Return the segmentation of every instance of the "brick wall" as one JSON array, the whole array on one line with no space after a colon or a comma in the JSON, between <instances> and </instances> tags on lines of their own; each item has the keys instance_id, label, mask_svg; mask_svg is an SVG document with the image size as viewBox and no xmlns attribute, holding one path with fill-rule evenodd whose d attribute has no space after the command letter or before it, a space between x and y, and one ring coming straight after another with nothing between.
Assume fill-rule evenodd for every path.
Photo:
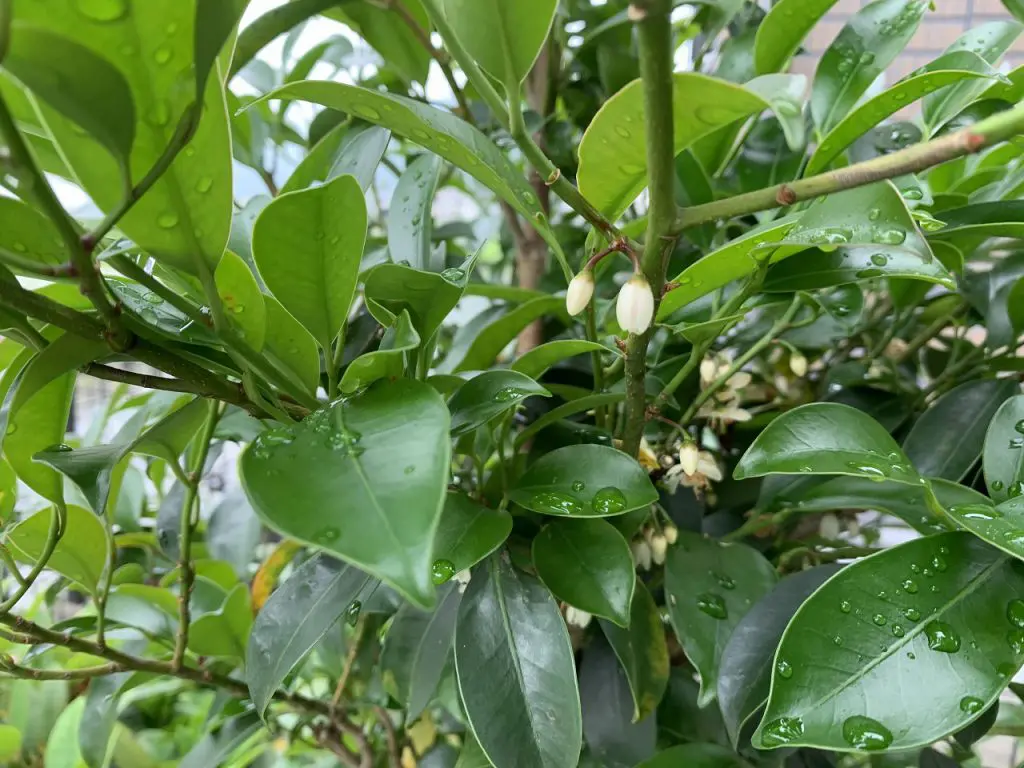
<instances>
[{"instance_id":1,"label":"brick wall","mask_svg":"<svg viewBox=\"0 0 1024 768\"><path fill-rule=\"evenodd\" d=\"M937 57L967 29L992 21L1012 18L1000 0L935 0L936 10L927 12L915 36L905 50L887 70L887 82L893 82ZM848 19L870 0L839 0L832 10L815 28L805 42L806 54L800 56L794 63L793 70L811 76L821 55L835 38ZM1003 58L1012 68L1024 64L1024 34Z\"/></svg>"}]
</instances>

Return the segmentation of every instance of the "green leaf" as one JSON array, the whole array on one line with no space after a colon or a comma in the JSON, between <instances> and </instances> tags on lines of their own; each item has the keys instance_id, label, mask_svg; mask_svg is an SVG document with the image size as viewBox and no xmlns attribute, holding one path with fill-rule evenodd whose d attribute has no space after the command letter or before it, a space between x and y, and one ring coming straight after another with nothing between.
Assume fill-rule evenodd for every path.
<instances>
[{"instance_id":1,"label":"green leaf","mask_svg":"<svg viewBox=\"0 0 1024 768\"><path fill-rule=\"evenodd\" d=\"M365 277L364 292L366 297L384 307L393 315L398 315L406 309L421 340L430 339L462 296L467 275L464 270L455 270L462 274L456 275L449 272L446 278L434 273L417 270L401 265L388 263L375 267Z\"/></svg>"},{"instance_id":2,"label":"green leaf","mask_svg":"<svg viewBox=\"0 0 1024 768\"><path fill-rule=\"evenodd\" d=\"M291 371L296 374L308 393L315 394L320 382L320 359L317 344L313 337L273 296L262 295L266 316L265 343L266 351L277 358Z\"/></svg>"},{"instance_id":3,"label":"green leaf","mask_svg":"<svg viewBox=\"0 0 1024 768\"><path fill-rule=\"evenodd\" d=\"M246 26L238 35L233 58L227 80L229 80L254 59L262 49L276 38L301 25L314 16L338 4L338 0L293 0L269 11Z\"/></svg>"},{"instance_id":4,"label":"green leaf","mask_svg":"<svg viewBox=\"0 0 1024 768\"><path fill-rule=\"evenodd\" d=\"M531 69L551 29L558 0L521 0L512 4L501 0L442 0L441 7L458 40L477 64L507 88L516 87L514 93L518 98L518 88Z\"/></svg>"},{"instance_id":5,"label":"green leaf","mask_svg":"<svg viewBox=\"0 0 1024 768\"><path fill-rule=\"evenodd\" d=\"M657 729L656 718L649 716L637 724L633 722L634 710L633 696L625 673L610 645L599 635L591 638L582 655L579 679L584 739L590 754L603 765L612 768L629 768L653 755L656 748Z\"/></svg>"},{"instance_id":6,"label":"green leaf","mask_svg":"<svg viewBox=\"0 0 1024 768\"><path fill-rule=\"evenodd\" d=\"M763 286L766 291L791 291L808 290L852 283L882 277L920 280L950 287L955 280L938 259L924 261L917 255L909 251L899 250L880 250L876 247L848 247L829 252L813 249L790 257L770 268Z\"/></svg>"},{"instance_id":7,"label":"green leaf","mask_svg":"<svg viewBox=\"0 0 1024 768\"><path fill-rule=\"evenodd\" d=\"M596 445L570 445L546 454L530 466L509 491L510 500L523 507L544 514L574 517L607 517L621 514L644 507L657 501L658 495L647 474L635 459L611 447Z\"/></svg>"},{"instance_id":8,"label":"green leaf","mask_svg":"<svg viewBox=\"0 0 1024 768\"><path fill-rule=\"evenodd\" d=\"M95 595L107 563L108 539L103 523L88 510L75 506L68 506L63 532L46 566L80 585L89 593ZM53 509L45 509L35 513L16 525L7 534L5 540L16 559L34 565L44 554L54 514Z\"/></svg>"},{"instance_id":9,"label":"green leaf","mask_svg":"<svg viewBox=\"0 0 1024 768\"><path fill-rule=\"evenodd\" d=\"M952 505L943 505L948 516L958 525L995 547L1017 558L1024 559L1024 497L1014 497L994 507L990 500L980 494L972 492L973 498L966 498L963 503Z\"/></svg>"},{"instance_id":10,"label":"green leaf","mask_svg":"<svg viewBox=\"0 0 1024 768\"><path fill-rule=\"evenodd\" d=\"M756 33L754 55L757 74L765 74L782 70L791 57L796 53L805 37L836 2L836 0L779 0L761 21Z\"/></svg>"},{"instance_id":11,"label":"green leaf","mask_svg":"<svg viewBox=\"0 0 1024 768\"><path fill-rule=\"evenodd\" d=\"M111 63L127 81L136 108L135 135L130 164L134 184L147 174L172 140L180 142L179 121L199 120L188 146L122 219L117 226L145 252L155 255L160 262L196 275L203 269L215 269L229 236L232 208L232 164L229 124L220 77L210 77L202 99L201 114L192 108L196 100L195 44L196 0L147 6L144 13L125 4L89 4L84 11L77 0L58 0L54 2L21 4L15 11L15 18L70 38ZM126 191L116 162L98 143L52 109L42 109L44 121L72 172L101 210L109 212L120 204Z\"/></svg>"},{"instance_id":12,"label":"green leaf","mask_svg":"<svg viewBox=\"0 0 1024 768\"><path fill-rule=\"evenodd\" d=\"M680 531L677 543L669 548L665 564L665 587L669 617L684 651L700 675L701 685L698 704L703 707L714 699L722 654L733 630L753 604L773 588L776 581L776 574L770 563L757 551L740 544L726 545L689 531Z\"/></svg>"},{"instance_id":13,"label":"green leaf","mask_svg":"<svg viewBox=\"0 0 1024 768\"><path fill-rule=\"evenodd\" d=\"M814 593L797 612L785 631L775 659L770 696L764 718L752 740L758 748L804 745L839 751L900 750L927 745L967 724L995 700L1024 660L1024 649L1015 606L1024 586L1024 576L1011 566L1011 559L964 532L950 532L908 542L847 566Z\"/></svg>"},{"instance_id":14,"label":"green leaf","mask_svg":"<svg viewBox=\"0 0 1024 768\"><path fill-rule=\"evenodd\" d=\"M78 768L83 765L82 756L79 749L79 741L78 736L85 704L85 699L80 697L71 703L61 712L47 738L45 749L45 768Z\"/></svg>"},{"instance_id":15,"label":"green leaf","mask_svg":"<svg viewBox=\"0 0 1024 768\"><path fill-rule=\"evenodd\" d=\"M24 259L37 261L41 264L58 265L68 260L62 239L51 221L40 212L19 200L9 197L1 197L0 202L0 246Z\"/></svg>"},{"instance_id":16,"label":"green leaf","mask_svg":"<svg viewBox=\"0 0 1024 768\"><path fill-rule=\"evenodd\" d=\"M346 611L363 589L370 577L361 571L323 555L317 555L301 565L271 596L257 616L253 624L246 655L247 684L257 712L262 718L274 693L292 670Z\"/></svg>"},{"instance_id":17,"label":"green leaf","mask_svg":"<svg viewBox=\"0 0 1024 768\"><path fill-rule=\"evenodd\" d=\"M428 384L409 380L379 384L365 393L318 412L296 427L265 432L241 455L240 477L252 505L267 525L295 539L322 548L381 578L419 607L429 608L435 600L431 581L432 547L450 471L449 415L442 399ZM402 482L393 481L398 471Z\"/></svg>"},{"instance_id":18,"label":"green leaf","mask_svg":"<svg viewBox=\"0 0 1024 768\"><path fill-rule=\"evenodd\" d=\"M1024 29L1024 25L1016 21L993 21L967 31L946 49L945 55L957 53L970 53L980 58L988 65L995 65ZM942 91L926 98L923 105L924 122L931 136L979 96L989 84L982 81L973 81L953 85Z\"/></svg>"},{"instance_id":19,"label":"green leaf","mask_svg":"<svg viewBox=\"0 0 1024 768\"><path fill-rule=\"evenodd\" d=\"M238 326L246 342L256 351L261 351L265 343L267 320L265 304L258 283L247 265L240 256L230 251L225 251L215 271L215 281L218 294L224 308L233 323Z\"/></svg>"},{"instance_id":20,"label":"green leaf","mask_svg":"<svg viewBox=\"0 0 1024 768\"><path fill-rule=\"evenodd\" d=\"M626 396L624 391L594 395L583 396L550 410L538 418L516 436L514 444L518 447L524 445L535 435L542 430L574 414L606 405L612 405L624 401ZM652 380L649 376L648 381Z\"/></svg>"},{"instance_id":21,"label":"green leaf","mask_svg":"<svg viewBox=\"0 0 1024 768\"><path fill-rule=\"evenodd\" d=\"M451 650L462 593L453 583L447 588L433 612L423 612L408 604L402 606L392 621L384 641L381 657L381 667L394 675L398 688L399 698L405 705L407 716L411 721L421 714L433 698L441 678Z\"/></svg>"},{"instance_id":22,"label":"green leaf","mask_svg":"<svg viewBox=\"0 0 1024 768\"><path fill-rule=\"evenodd\" d=\"M472 731L491 763L498 768L529 765L539 768L569 768L577 763L582 742L580 704L572 649L564 621L552 596L537 580L515 569L503 556L495 556L476 569L460 607L454 649L461 699Z\"/></svg>"},{"instance_id":23,"label":"green leaf","mask_svg":"<svg viewBox=\"0 0 1024 768\"><path fill-rule=\"evenodd\" d=\"M207 80L214 68L218 57L228 40L232 37L236 27L248 5L249 0L196 0L194 46L195 93L204 93ZM233 53L233 45L228 57Z\"/></svg>"},{"instance_id":24,"label":"green leaf","mask_svg":"<svg viewBox=\"0 0 1024 768\"><path fill-rule=\"evenodd\" d=\"M97 515L102 515L107 508L116 466L127 456L133 452L176 463L210 413L211 402L196 397L169 413L147 430L142 429L147 414L143 411L128 421L112 440L110 444L67 450L52 448L36 453L33 460L49 465L75 482Z\"/></svg>"},{"instance_id":25,"label":"green leaf","mask_svg":"<svg viewBox=\"0 0 1024 768\"><path fill-rule=\"evenodd\" d=\"M399 378L403 373L406 354L420 345L421 340L412 324L408 311L402 310L395 322L384 334L379 348L375 351L364 354L352 361L346 369L340 384L341 393L349 394L380 379L387 378Z\"/></svg>"},{"instance_id":26,"label":"green leaf","mask_svg":"<svg viewBox=\"0 0 1024 768\"><path fill-rule=\"evenodd\" d=\"M838 572L841 566L829 564L796 573L784 578L768 593L755 603L734 628L722 653L717 684L717 694L727 732L734 748L739 747L751 719L767 702L770 686L772 664L776 650L787 625L801 604L828 579Z\"/></svg>"},{"instance_id":27,"label":"green leaf","mask_svg":"<svg viewBox=\"0 0 1024 768\"><path fill-rule=\"evenodd\" d=\"M610 218L617 218L647 184L647 161L645 151L646 126L641 81L635 80L605 102L586 130L579 148L578 184L581 192L598 209ZM678 154L715 130L765 110L771 106L763 97L741 86L696 73L675 73L673 77L674 124L673 153Z\"/></svg>"},{"instance_id":28,"label":"green leaf","mask_svg":"<svg viewBox=\"0 0 1024 768\"><path fill-rule=\"evenodd\" d=\"M469 432L514 409L528 397L534 396L550 397L550 392L526 375L509 370L492 370L474 377L461 386L450 399L448 405L452 418L452 433L457 436Z\"/></svg>"},{"instance_id":29,"label":"green leaf","mask_svg":"<svg viewBox=\"0 0 1024 768\"><path fill-rule=\"evenodd\" d=\"M345 175L352 175L364 191L368 189L381 159L387 149L392 133L383 127L371 126L359 131L345 122L335 127L320 140L302 160L281 188L281 194L298 191L314 186L318 182L328 182Z\"/></svg>"},{"instance_id":30,"label":"green leaf","mask_svg":"<svg viewBox=\"0 0 1024 768\"><path fill-rule=\"evenodd\" d=\"M740 460L734 473L736 480L770 474L833 474L858 476L881 481L886 479L912 485L920 482L919 476L888 431L863 411L840 403L811 403L783 413L773 420L757 437Z\"/></svg>"},{"instance_id":31,"label":"green leaf","mask_svg":"<svg viewBox=\"0 0 1024 768\"><path fill-rule=\"evenodd\" d=\"M843 28L821 58L815 74L810 103L814 123L822 134L830 132L854 106L874 81L900 53L914 34L928 6L922 0L877 0L856 13Z\"/></svg>"},{"instance_id":32,"label":"green leaf","mask_svg":"<svg viewBox=\"0 0 1024 768\"><path fill-rule=\"evenodd\" d=\"M676 766L686 766L686 768L742 768L748 764L740 757L726 748L716 744L692 743L672 747L660 753L651 759L637 766L637 768L676 768Z\"/></svg>"},{"instance_id":33,"label":"green leaf","mask_svg":"<svg viewBox=\"0 0 1024 768\"><path fill-rule=\"evenodd\" d=\"M12 725L6 724L0 724L0 760L11 763L20 758L22 747L22 735L19 729Z\"/></svg>"},{"instance_id":34,"label":"green leaf","mask_svg":"<svg viewBox=\"0 0 1024 768\"><path fill-rule=\"evenodd\" d=\"M443 164L438 156L427 153L410 162L400 178L393 195L387 219L388 250L394 262L407 262L416 269L431 271L433 267L431 240L431 207Z\"/></svg>"},{"instance_id":35,"label":"green leaf","mask_svg":"<svg viewBox=\"0 0 1024 768\"><path fill-rule=\"evenodd\" d=\"M498 317L476 333L466 351L460 356L454 347L438 370L442 372L456 372L487 369L507 346L524 329L536 320L554 315L568 325L568 317L565 311L564 298L557 296L546 296L525 302Z\"/></svg>"},{"instance_id":36,"label":"green leaf","mask_svg":"<svg viewBox=\"0 0 1024 768\"><path fill-rule=\"evenodd\" d=\"M128 178L129 161L135 137L135 106L130 88L124 77L110 62L74 40L27 24L15 22L11 25L9 45L3 59L3 66L22 82L37 96L88 133L116 158L123 180Z\"/></svg>"},{"instance_id":37,"label":"green leaf","mask_svg":"<svg viewBox=\"0 0 1024 768\"><path fill-rule=\"evenodd\" d=\"M622 628L602 619L600 624L605 636L612 647L626 675L634 703L632 722L639 722L653 713L664 695L669 675L669 658L664 629L658 608L646 587L637 581L631 603L628 627Z\"/></svg>"},{"instance_id":38,"label":"green leaf","mask_svg":"<svg viewBox=\"0 0 1024 768\"><path fill-rule=\"evenodd\" d=\"M179 764L179 768L204 768L215 765L224 765L228 763L228 759L235 750L247 741L263 727L259 717L252 713L247 713L230 718L224 722L216 733L208 733L186 754Z\"/></svg>"},{"instance_id":39,"label":"green leaf","mask_svg":"<svg viewBox=\"0 0 1024 768\"><path fill-rule=\"evenodd\" d=\"M922 476L943 478L956 482L962 480L981 455L989 423L1002 403L1020 390L1018 384L1011 380L988 379L965 382L941 397L916 421L903 443L903 451ZM1024 438L1024 426L1020 434Z\"/></svg>"},{"instance_id":40,"label":"green leaf","mask_svg":"<svg viewBox=\"0 0 1024 768\"><path fill-rule=\"evenodd\" d=\"M598 343L585 340L563 339L548 342L537 346L523 354L511 365L511 369L524 374L534 379L538 379L550 368L565 359L590 352L606 353L618 355L617 351Z\"/></svg>"},{"instance_id":41,"label":"green leaf","mask_svg":"<svg viewBox=\"0 0 1024 768\"><path fill-rule=\"evenodd\" d=\"M623 627L629 626L635 579L635 566L627 542L615 528L603 519L586 520L556 520L545 526L533 540L532 549L533 562L538 576L558 599L578 609L597 616L606 618Z\"/></svg>"},{"instance_id":42,"label":"green leaf","mask_svg":"<svg viewBox=\"0 0 1024 768\"><path fill-rule=\"evenodd\" d=\"M241 659L246 657L246 649L252 625L252 609L248 587L244 584L238 584L229 591L218 609L205 613L193 621L188 640L188 649L201 656Z\"/></svg>"},{"instance_id":43,"label":"green leaf","mask_svg":"<svg viewBox=\"0 0 1024 768\"><path fill-rule=\"evenodd\" d=\"M989 424L985 437L983 452L983 465L985 481L991 498L998 503L1024 494L1024 395L1018 394L1002 402Z\"/></svg>"},{"instance_id":44,"label":"green leaf","mask_svg":"<svg viewBox=\"0 0 1024 768\"><path fill-rule=\"evenodd\" d=\"M107 763L114 727L117 721L117 710L118 698L123 688L137 674L132 672L122 672L97 678L90 682L82 717L89 723L89 727L80 730L78 740L82 758L90 768L103 768Z\"/></svg>"},{"instance_id":45,"label":"green leaf","mask_svg":"<svg viewBox=\"0 0 1024 768\"><path fill-rule=\"evenodd\" d=\"M430 54L417 35L395 10L366 3L348 3L329 11L327 15L355 28L361 37L382 56L387 68L395 71L406 81L426 84L430 60ZM398 0L407 18L429 37L430 27L428 18L419 0Z\"/></svg>"},{"instance_id":46,"label":"green leaf","mask_svg":"<svg viewBox=\"0 0 1024 768\"><path fill-rule=\"evenodd\" d=\"M277 299L312 335L324 351L330 355L332 341L343 328L355 290L367 230L366 208L362 190L353 176L341 176L326 184L280 196L267 206L257 220L253 232L253 254L261 275Z\"/></svg>"},{"instance_id":47,"label":"green leaf","mask_svg":"<svg viewBox=\"0 0 1024 768\"><path fill-rule=\"evenodd\" d=\"M471 732L467 732L464 737L463 746L458 759L455 768L491 768L491 763L487 757Z\"/></svg>"},{"instance_id":48,"label":"green leaf","mask_svg":"<svg viewBox=\"0 0 1024 768\"><path fill-rule=\"evenodd\" d=\"M445 561L450 564L454 573L471 567L495 551L504 543L512 529L512 517L508 512L501 510L490 510L459 491L450 491L446 494L444 506L434 541L433 554L435 561Z\"/></svg>"},{"instance_id":49,"label":"green leaf","mask_svg":"<svg viewBox=\"0 0 1024 768\"><path fill-rule=\"evenodd\" d=\"M553 243L539 201L523 175L484 134L472 126L447 112L401 96L379 92L339 83L306 81L287 85L267 95L264 99L288 97L312 102L354 114L372 123L381 125L439 155L468 173L493 191L531 221Z\"/></svg>"},{"instance_id":50,"label":"green leaf","mask_svg":"<svg viewBox=\"0 0 1024 768\"><path fill-rule=\"evenodd\" d=\"M972 81L964 84L972 87L977 83L983 87L996 73L986 61L971 51L959 51L944 55L852 110L828 132L812 155L803 173L805 177L820 173L838 156L859 138L877 126L879 121L898 112L909 104L924 97L927 106L929 95L947 88L951 91L959 86L954 85L966 80Z\"/></svg>"}]
</instances>

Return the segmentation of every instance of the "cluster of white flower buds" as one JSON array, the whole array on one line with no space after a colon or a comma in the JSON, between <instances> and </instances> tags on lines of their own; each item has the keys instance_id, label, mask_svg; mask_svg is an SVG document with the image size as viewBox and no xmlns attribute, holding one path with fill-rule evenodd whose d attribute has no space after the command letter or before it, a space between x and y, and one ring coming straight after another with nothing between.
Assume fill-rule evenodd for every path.
<instances>
[{"instance_id":1,"label":"cluster of white flower buds","mask_svg":"<svg viewBox=\"0 0 1024 768\"><path fill-rule=\"evenodd\" d=\"M635 334L641 334L649 328L653 319L654 309L654 297L649 284L642 274L636 272L621 288L616 301L616 316L619 326L625 331ZM569 284L566 296L566 309L570 315L577 315L587 307L593 297L594 289L593 271L588 267L580 271Z\"/></svg>"},{"instance_id":2,"label":"cluster of white flower buds","mask_svg":"<svg viewBox=\"0 0 1024 768\"><path fill-rule=\"evenodd\" d=\"M643 530L642 536L635 539L630 543L631 554L638 568L642 570L649 570L654 565L662 565L665 561L668 547L676 542L678 538L678 529L670 523L664 526L660 531L647 525Z\"/></svg>"}]
</instances>

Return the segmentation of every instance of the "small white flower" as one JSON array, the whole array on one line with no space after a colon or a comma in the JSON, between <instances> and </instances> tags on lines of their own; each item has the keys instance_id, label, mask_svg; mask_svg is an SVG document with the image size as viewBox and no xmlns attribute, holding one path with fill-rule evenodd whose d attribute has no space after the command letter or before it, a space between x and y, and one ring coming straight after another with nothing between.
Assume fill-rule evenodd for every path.
<instances>
[{"instance_id":1,"label":"small white flower","mask_svg":"<svg viewBox=\"0 0 1024 768\"><path fill-rule=\"evenodd\" d=\"M463 569L455 574L453 577L457 584L457 588L460 593L464 593L471 579L471 571L468 569Z\"/></svg>"},{"instance_id":2,"label":"small white flower","mask_svg":"<svg viewBox=\"0 0 1024 768\"><path fill-rule=\"evenodd\" d=\"M655 534L651 539L650 545L653 563L659 565L663 564L665 560L668 543L667 538L662 534Z\"/></svg>"},{"instance_id":3,"label":"small white flower","mask_svg":"<svg viewBox=\"0 0 1024 768\"><path fill-rule=\"evenodd\" d=\"M584 269L573 277L568 287L566 295L566 308L569 314L574 316L584 311L590 302L594 292L594 283L593 274L590 269Z\"/></svg>"},{"instance_id":4,"label":"small white flower","mask_svg":"<svg viewBox=\"0 0 1024 768\"><path fill-rule=\"evenodd\" d=\"M823 539L834 540L839 537L841 529L840 523L836 515L829 513L825 513L822 517L819 524L819 533Z\"/></svg>"},{"instance_id":5,"label":"small white flower","mask_svg":"<svg viewBox=\"0 0 1024 768\"><path fill-rule=\"evenodd\" d=\"M631 542L630 547L634 562L642 570L650 570L652 561L652 549L644 539L637 539Z\"/></svg>"},{"instance_id":6,"label":"small white flower","mask_svg":"<svg viewBox=\"0 0 1024 768\"><path fill-rule=\"evenodd\" d=\"M807 372L808 365L806 357L797 351L791 354L789 361L789 366L794 375L799 378L803 378Z\"/></svg>"},{"instance_id":7,"label":"small white flower","mask_svg":"<svg viewBox=\"0 0 1024 768\"><path fill-rule=\"evenodd\" d=\"M697 469L699 458L699 449L695 443L688 441L681 447L679 453L680 465L684 473L688 475L694 474Z\"/></svg>"},{"instance_id":8,"label":"small white flower","mask_svg":"<svg viewBox=\"0 0 1024 768\"><path fill-rule=\"evenodd\" d=\"M619 326L628 333L640 334L646 331L650 325L653 318L654 306L654 296L648 283L642 274L635 274L632 278L623 285L618 295L616 305L616 316Z\"/></svg>"},{"instance_id":9,"label":"small white flower","mask_svg":"<svg viewBox=\"0 0 1024 768\"><path fill-rule=\"evenodd\" d=\"M669 545L675 544L678 539L678 529L675 525L667 524L664 528L663 532L666 540Z\"/></svg>"},{"instance_id":10,"label":"small white flower","mask_svg":"<svg viewBox=\"0 0 1024 768\"><path fill-rule=\"evenodd\" d=\"M734 392L750 385L752 381L752 377L750 373L743 371L739 371L731 376L726 382L726 388Z\"/></svg>"},{"instance_id":11,"label":"small white flower","mask_svg":"<svg viewBox=\"0 0 1024 768\"><path fill-rule=\"evenodd\" d=\"M665 476L665 485L672 494L680 485L702 491L709 488L711 482L719 482L723 479L723 475L713 454L707 451L700 450L698 454L696 469L692 472L686 472L682 465L677 465L669 469Z\"/></svg>"},{"instance_id":12,"label":"small white flower","mask_svg":"<svg viewBox=\"0 0 1024 768\"><path fill-rule=\"evenodd\" d=\"M716 379L718 374L718 365L714 358L708 357L703 359L700 365L700 377L702 385L706 386Z\"/></svg>"},{"instance_id":13,"label":"small white flower","mask_svg":"<svg viewBox=\"0 0 1024 768\"><path fill-rule=\"evenodd\" d=\"M589 625L593 616L589 613L575 608L571 606L566 606L565 617L567 624L583 629Z\"/></svg>"}]
</instances>

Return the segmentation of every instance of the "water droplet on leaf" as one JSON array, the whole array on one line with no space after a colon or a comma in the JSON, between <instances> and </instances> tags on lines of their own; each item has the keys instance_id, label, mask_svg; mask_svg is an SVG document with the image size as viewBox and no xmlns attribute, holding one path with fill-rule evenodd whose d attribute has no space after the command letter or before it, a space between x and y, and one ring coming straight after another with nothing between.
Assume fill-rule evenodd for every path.
<instances>
[{"instance_id":1,"label":"water droplet on leaf","mask_svg":"<svg viewBox=\"0 0 1024 768\"><path fill-rule=\"evenodd\" d=\"M930 649L945 653L955 653L959 651L961 642L960 636L952 626L944 622L932 620L925 627L925 632Z\"/></svg>"},{"instance_id":2,"label":"water droplet on leaf","mask_svg":"<svg viewBox=\"0 0 1024 768\"><path fill-rule=\"evenodd\" d=\"M843 722L842 731L844 740L854 748L869 751L877 751L886 749L892 742L892 733L883 725L874 719L860 715L855 715L848 718Z\"/></svg>"},{"instance_id":3,"label":"water droplet on leaf","mask_svg":"<svg viewBox=\"0 0 1024 768\"><path fill-rule=\"evenodd\" d=\"M707 615L719 620L725 620L728 616L728 610L722 597L714 593L707 592L699 595L696 597L698 609Z\"/></svg>"},{"instance_id":4,"label":"water droplet on leaf","mask_svg":"<svg viewBox=\"0 0 1024 768\"><path fill-rule=\"evenodd\" d=\"M601 489L596 492L591 502L591 506L596 513L603 516L607 516L614 515L623 511L626 507L626 499L622 491L615 487L610 486Z\"/></svg>"},{"instance_id":5,"label":"water droplet on leaf","mask_svg":"<svg viewBox=\"0 0 1024 768\"><path fill-rule=\"evenodd\" d=\"M444 559L440 559L433 562L432 567L432 580L435 585L440 585L445 583L453 577L456 571L454 565L451 561Z\"/></svg>"}]
</instances>

